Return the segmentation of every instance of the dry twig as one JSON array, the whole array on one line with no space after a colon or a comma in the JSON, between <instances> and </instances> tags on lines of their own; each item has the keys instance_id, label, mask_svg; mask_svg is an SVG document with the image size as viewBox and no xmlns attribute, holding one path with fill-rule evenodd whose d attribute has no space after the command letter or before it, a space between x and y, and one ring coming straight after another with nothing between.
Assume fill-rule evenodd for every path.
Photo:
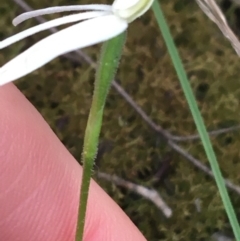
<instances>
[{"instance_id":1,"label":"dry twig","mask_svg":"<svg viewBox=\"0 0 240 241\"><path fill-rule=\"evenodd\" d=\"M102 179L112 182L117 185L120 186L122 186L128 189L129 190L134 192L140 195L154 203L163 213L167 218L170 218L172 215L172 211L161 197L159 193L156 190L147 188L143 186L135 184L131 182L125 180L115 175L111 175L101 172L97 172L97 176Z\"/></svg>"},{"instance_id":2,"label":"dry twig","mask_svg":"<svg viewBox=\"0 0 240 241\"><path fill-rule=\"evenodd\" d=\"M224 35L230 42L232 46L235 50L238 55L240 56L240 43L238 39L229 26L224 15L219 7L214 0L196 0L197 3L202 10L219 28Z\"/></svg>"}]
</instances>

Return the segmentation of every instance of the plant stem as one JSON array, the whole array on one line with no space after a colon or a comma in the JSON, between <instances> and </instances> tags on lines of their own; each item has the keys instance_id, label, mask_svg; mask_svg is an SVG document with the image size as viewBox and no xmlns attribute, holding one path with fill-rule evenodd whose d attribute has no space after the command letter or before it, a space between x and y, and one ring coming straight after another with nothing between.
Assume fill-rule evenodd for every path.
<instances>
[{"instance_id":1,"label":"plant stem","mask_svg":"<svg viewBox=\"0 0 240 241\"><path fill-rule=\"evenodd\" d=\"M90 181L95 158L97 153L98 143L100 133L102 124L103 113L107 95L118 66L124 44L125 43L126 33L124 33L104 43L101 50L100 59L97 70L95 81L92 103L85 132L84 142L82 155L83 167L83 172L81 188L80 195L80 200L78 216L78 221L76 235L76 241L83 241L84 226L87 206L87 202L89 190Z\"/></svg>"}]
</instances>

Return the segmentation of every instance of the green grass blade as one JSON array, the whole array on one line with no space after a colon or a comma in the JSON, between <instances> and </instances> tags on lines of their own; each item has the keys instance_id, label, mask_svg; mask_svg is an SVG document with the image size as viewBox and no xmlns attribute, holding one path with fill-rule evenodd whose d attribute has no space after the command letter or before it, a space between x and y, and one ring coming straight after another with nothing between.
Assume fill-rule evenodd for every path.
<instances>
[{"instance_id":1,"label":"green grass blade","mask_svg":"<svg viewBox=\"0 0 240 241\"><path fill-rule=\"evenodd\" d=\"M108 92L115 75L118 66L124 43L125 43L126 33L124 33L104 43L101 52L100 59L97 70L95 81L94 91L92 103L85 132L82 156L83 164L83 173L81 190L80 195L80 204L78 216L78 220L76 236L76 241L83 241L83 236L85 219L87 203L90 181L93 168L94 162L97 152L100 130L101 130L103 114L105 104Z\"/></svg>"},{"instance_id":2,"label":"green grass blade","mask_svg":"<svg viewBox=\"0 0 240 241\"><path fill-rule=\"evenodd\" d=\"M240 231L239 224L230 199L226 188L223 179L212 145L205 127L203 119L199 110L191 87L189 82L181 60L176 47L172 38L171 34L160 6L157 0L155 0L152 7L154 13L158 23L159 27L164 39L166 44L174 66L190 109L196 125L199 134L205 150L206 154L211 166L219 192L232 227L236 240L240 241Z\"/></svg>"}]
</instances>

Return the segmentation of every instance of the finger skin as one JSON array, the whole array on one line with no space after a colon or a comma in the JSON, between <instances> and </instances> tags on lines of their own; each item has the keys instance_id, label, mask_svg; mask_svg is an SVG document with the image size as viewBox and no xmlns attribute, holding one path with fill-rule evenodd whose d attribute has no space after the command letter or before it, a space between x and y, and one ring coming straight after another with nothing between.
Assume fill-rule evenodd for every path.
<instances>
[{"instance_id":1,"label":"finger skin","mask_svg":"<svg viewBox=\"0 0 240 241\"><path fill-rule=\"evenodd\" d=\"M58 139L41 116L14 85L9 84L0 88L0 200L0 240L9 241L74 241L75 234L81 176L82 169ZM86 224L84 237L84 241L144 241L145 239L124 213L96 183L92 180L90 190Z\"/></svg>"}]
</instances>

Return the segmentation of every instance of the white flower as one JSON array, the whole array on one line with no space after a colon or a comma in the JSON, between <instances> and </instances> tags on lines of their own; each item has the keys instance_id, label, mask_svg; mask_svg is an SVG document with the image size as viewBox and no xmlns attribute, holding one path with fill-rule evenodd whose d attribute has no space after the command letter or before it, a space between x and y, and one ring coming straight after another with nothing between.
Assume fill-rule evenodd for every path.
<instances>
[{"instance_id":1,"label":"white flower","mask_svg":"<svg viewBox=\"0 0 240 241\"><path fill-rule=\"evenodd\" d=\"M22 14L12 21L15 26L24 21L30 18L46 14L69 11L85 11L87 12L74 14L55 19L28 29L4 40L0 42L0 49L4 48L14 43L38 32L68 23L78 22L84 20L84 21L76 24L51 35L40 41L16 57L0 68L0 86L24 76L33 71L39 68L53 59L61 55L74 50L90 46L110 39L118 35L126 30L129 22L131 22L146 12L151 6L154 0L115 0L112 5L96 4L71 6L53 7L29 12Z\"/></svg>"}]
</instances>

